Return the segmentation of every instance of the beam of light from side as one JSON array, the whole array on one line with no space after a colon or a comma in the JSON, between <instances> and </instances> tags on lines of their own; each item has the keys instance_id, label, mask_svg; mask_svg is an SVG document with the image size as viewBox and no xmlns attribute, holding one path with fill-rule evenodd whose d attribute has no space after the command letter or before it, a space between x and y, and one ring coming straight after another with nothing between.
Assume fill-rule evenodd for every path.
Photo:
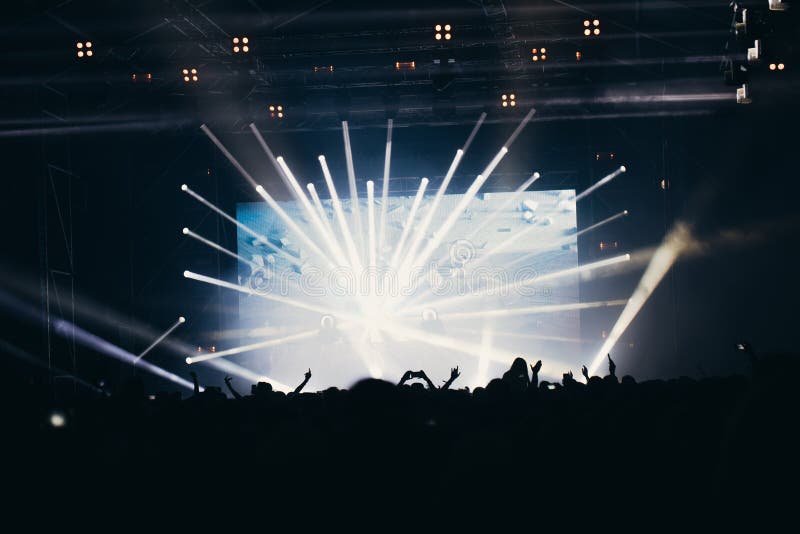
<instances>
[{"instance_id":1,"label":"beam of light from side","mask_svg":"<svg viewBox=\"0 0 800 534\"><path fill-rule=\"evenodd\" d=\"M306 187L312 199L313 204L318 213L319 218L323 225L332 243L331 246L334 246L342 256L344 256L344 252L340 243L337 238L318 193L313 183L308 183ZM351 267L346 258L342 257L343 265ZM337 258L340 256L337 253Z\"/></svg>"},{"instance_id":2,"label":"beam of light from side","mask_svg":"<svg viewBox=\"0 0 800 534\"><path fill-rule=\"evenodd\" d=\"M576 266L542 275L535 275L512 283L489 287L462 295L455 296L435 301L435 305L438 310L453 304L462 304L472 299L494 294L506 294L511 291L538 283L555 280L574 275L578 275L622 263L630 260L630 253L582 265ZM400 311L405 315L420 312L431 305L428 301L414 306L407 306Z\"/></svg>"},{"instance_id":3,"label":"beam of light from side","mask_svg":"<svg viewBox=\"0 0 800 534\"><path fill-rule=\"evenodd\" d=\"M426 214L421 223L416 230L412 242L405 260L400 268L400 273L406 273L413 265L414 258L423 240L427 234L428 229L455 172L465 153L463 149L458 149L445 176L430 205ZM405 279L403 274L401 274L401 279Z\"/></svg>"},{"instance_id":4,"label":"beam of light from side","mask_svg":"<svg viewBox=\"0 0 800 534\"><path fill-rule=\"evenodd\" d=\"M417 192L415 196L402 231L400 238L397 243L392 257L390 263L390 272L396 272L400 255L402 253L405 243L413 225L413 222L420 205L429 181L427 178L422 178Z\"/></svg>"},{"instance_id":5,"label":"beam of light from side","mask_svg":"<svg viewBox=\"0 0 800 534\"><path fill-rule=\"evenodd\" d=\"M261 196L270 207L284 222L289 228L293 232L315 253L326 263L329 268L335 267L334 263L317 245L286 213L261 185L256 186L257 193Z\"/></svg>"},{"instance_id":6,"label":"beam of light from side","mask_svg":"<svg viewBox=\"0 0 800 534\"><path fill-rule=\"evenodd\" d=\"M492 349L494 333L493 325L491 321L484 321L483 327L481 333L481 354L479 357L476 372L472 384L473 390L477 387L485 386L488 382L488 370Z\"/></svg>"},{"instance_id":7,"label":"beam of light from side","mask_svg":"<svg viewBox=\"0 0 800 534\"><path fill-rule=\"evenodd\" d=\"M293 173L280 155L277 159L278 164L283 171L296 197L300 202L309 219L312 223L317 232L334 256L337 262L341 265L347 264L343 253L333 235L328 235L322 222L314 208L303 191Z\"/></svg>"},{"instance_id":8,"label":"beam of light from side","mask_svg":"<svg viewBox=\"0 0 800 534\"><path fill-rule=\"evenodd\" d=\"M376 266L376 235L374 205L374 182L371 180L367 182L367 199L368 221L368 229L369 267L373 270Z\"/></svg>"},{"instance_id":9,"label":"beam of light from side","mask_svg":"<svg viewBox=\"0 0 800 534\"><path fill-rule=\"evenodd\" d=\"M218 358L242 353L285 344L317 336L319 332L318 328L279 338L246 345L212 353L209 353L198 356L190 356L185 359L186 363L190 365L200 362L211 360Z\"/></svg>"},{"instance_id":10,"label":"beam of light from side","mask_svg":"<svg viewBox=\"0 0 800 534\"><path fill-rule=\"evenodd\" d=\"M183 274L185 278L187 278L232 290L266 299L275 302L317 313L325 315L335 315L341 317L343 316L342 312L338 312L328 308L307 303L299 300L256 291L249 288L186 270Z\"/></svg>"},{"instance_id":11,"label":"beam of light from side","mask_svg":"<svg viewBox=\"0 0 800 534\"><path fill-rule=\"evenodd\" d=\"M199 127L206 135L217 147L242 176L254 188L258 186L258 184L253 178L242 166L238 161L204 123Z\"/></svg>"},{"instance_id":12,"label":"beam of light from side","mask_svg":"<svg viewBox=\"0 0 800 534\"><path fill-rule=\"evenodd\" d=\"M692 241L689 227L684 223L678 223L656 250L640 281L600 349L594 358L589 368L592 375L603 365L606 355L611 352L616 343L637 315L671 267Z\"/></svg>"},{"instance_id":13,"label":"beam of light from side","mask_svg":"<svg viewBox=\"0 0 800 534\"><path fill-rule=\"evenodd\" d=\"M256 190L259 194L284 222L309 248L320 256L331 268L335 265L326 255L285 212L261 185L257 183L228 150L224 146L205 124L200 126L203 131L226 157L237 170Z\"/></svg>"},{"instance_id":14,"label":"beam of light from side","mask_svg":"<svg viewBox=\"0 0 800 534\"><path fill-rule=\"evenodd\" d=\"M462 152L466 153L466 152L472 143L478 132L480 128L484 122L487 116L487 112L482 112L462 148Z\"/></svg>"},{"instance_id":15,"label":"beam of light from side","mask_svg":"<svg viewBox=\"0 0 800 534\"><path fill-rule=\"evenodd\" d=\"M348 183L355 226L355 230L359 240L359 250L363 251L364 247L363 232L363 226L361 216L353 159L350 140L348 122L342 120L343 141L344 139Z\"/></svg>"},{"instance_id":16,"label":"beam of light from side","mask_svg":"<svg viewBox=\"0 0 800 534\"><path fill-rule=\"evenodd\" d=\"M520 308L509 308L489 310L484 310L472 312L448 313L441 314L442 318L448 320L467 319L491 317L508 317L539 314L556 313L566 311L622 306L628 302L626 298L616 300L581 303L536 306Z\"/></svg>"},{"instance_id":17,"label":"beam of light from side","mask_svg":"<svg viewBox=\"0 0 800 534\"><path fill-rule=\"evenodd\" d=\"M529 123L536 111L534 108L531 108L521 122L517 127L512 133L504 145L506 147L510 147L526 126Z\"/></svg>"},{"instance_id":18,"label":"beam of light from side","mask_svg":"<svg viewBox=\"0 0 800 534\"><path fill-rule=\"evenodd\" d=\"M236 219L232 217L203 197L195 192L184 183L180 189L185 192L209 208L253 237L257 239L260 244L262 244L291 263L299 267L303 264L299 259L272 244L266 237L256 232Z\"/></svg>"},{"instance_id":19,"label":"beam of light from side","mask_svg":"<svg viewBox=\"0 0 800 534\"><path fill-rule=\"evenodd\" d=\"M267 382L271 384L274 390L286 392L294 391L293 387L287 385L277 381L267 376L258 374L242 366L229 361L224 358L210 360L200 363L223 373L236 376L250 383Z\"/></svg>"},{"instance_id":20,"label":"beam of light from side","mask_svg":"<svg viewBox=\"0 0 800 534\"><path fill-rule=\"evenodd\" d=\"M388 207L390 172L392 141L393 119L389 118L387 122L387 138L385 152L383 178L381 196L381 209L378 234L378 250L382 251L384 246L385 238L385 232L386 218Z\"/></svg>"},{"instance_id":21,"label":"beam of light from side","mask_svg":"<svg viewBox=\"0 0 800 534\"><path fill-rule=\"evenodd\" d=\"M491 248L482 255L469 263L468 266L474 270L479 265L484 263L493 256L501 252L509 247L519 240L541 229L536 226L532 225L527 228L510 236L496 246Z\"/></svg>"},{"instance_id":22,"label":"beam of light from side","mask_svg":"<svg viewBox=\"0 0 800 534\"><path fill-rule=\"evenodd\" d=\"M628 209L613 215L573 234L566 236L562 239L553 243L543 246L535 246L532 252L508 262L507 267L529 260L544 250L556 248L576 242L577 238L583 235L629 214Z\"/></svg>"},{"instance_id":23,"label":"beam of light from side","mask_svg":"<svg viewBox=\"0 0 800 534\"><path fill-rule=\"evenodd\" d=\"M195 233L187 228L183 228L182 233L191 237L206 245L250 266L254 268L260 268L261 266L256 263L241 256Z\"/></svg>"},{"instance_id":24,"label":"beam of light from side","mask_svg":"<svg viewBox=\"0 0 800 534\"><path fill-rule=\"evenodd\" d=\"M613 172L603 178L579 194L575 198L575 202L576 202L586 197L596 190L605 185L622 173L626 172L627 168L623 165Z\"/></svg>"},{"instance_id":25,"label":"beam of light from side","mask_svg":"<svg viewBox=\"0 0 800 534\"><path fill-rule=\"evenodd\" d=\"M256 138L259 144L277 171L286 186L291 190L293 190L291 185L288 180L287 176L284 175L276 157L269 146L266 142L254 123L250 123L249 128Z\"/></svg>"},{"instance_id":26,"label":"beam of light from side","mask_svg":"<svg viewBox=\"0 0 800 534\"><path fill-rule=\"evenodd\" d=\"M74 339L82 345L123 362L137 367L154 375L193 391L194 384L168 371L145 360L139 361L137 366L137 356L63 319L55 319L53 323L55 332L64 337Z\"/></svg>"},{"instance_id":27,"label":"beam of light from side","mask_svg":"<svg viewBox=\"0 0 800 534\"><path fill-rule=\"evenodd\" d=\"M318 159L320 163L329 192L335 215L341 232L344 238L346 247L350 261L350 264L355 273L361 273L363 267L351 232L342 208L340 200L324 155L320 155Z\"/></svg>"},{"instance_id":28,"label":"beam of light from side","mask_svg":"<svg viewBox=\"0 0 800 534\"><path fill-rule=\"evenodd\" d=\"M154 348L172 333L176 329L185 322L185 318L181 316L164 332L155 340L143 351L138 355L136 357L133 363L135 367L144 356L145 356Z\"/></svg>"}]
</instances>

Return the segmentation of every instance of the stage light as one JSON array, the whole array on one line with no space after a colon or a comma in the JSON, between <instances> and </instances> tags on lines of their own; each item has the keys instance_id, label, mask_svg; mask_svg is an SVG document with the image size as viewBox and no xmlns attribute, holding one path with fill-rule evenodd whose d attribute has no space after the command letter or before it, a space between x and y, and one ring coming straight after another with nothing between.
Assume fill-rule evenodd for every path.
<instances>
[{"instance_id":1,"label":"stage light","mask_svg":"<svg viewBox=\"0 0 800 534\"><path fill-rule=\"evenodd\" d=\"M276 119L284 119L284 109L282 105L270 105L268 108L271 118Z\"/></svg>"},{"instance_id":2,"label":"stage light","mask_svg":"<svg viewBox=\"0 0 800 534\"><path fill-rule=\"evenodd\" d=\"M198 70L195 68L183 68L181 72L183 79L185 83L194 82L198 82L199 78L198 74Z\"/></svg>"},{"instance_id":3,"label":"stage light","mask_svg":"<svg viewBox=\"0 0 800 534\"><path fill-rule=\"evenodd\" d=\"M236 53L242 52L247 54L249 51L249 41L248 37L235 37L232 39L233 45L233 52Z\"/></svg>"},{"instance_id":4,"label":"stage light","mask_svg":"<svg viewBox=\"0 0 800 534\"><path fill-rule=\"evenodd\" d=\"M582 54L580 51L576 51L575 55L576 61L580 62L582 59Z\"/></svg>"},{"instance_id":5,"label":"stage light","mask_svg":"<svg viewBox=\"0 0 800 534\"><path fill-rule=\"evenodd\" d=\"M748 63L753 64L758 63L761 58L761 40L755 39L753 47L748 48L747 53L747 59Z\"/></svg>"},{"instance_id":6,"label":"stage light","mask_svg":"<svg viewBox=\"0 0 800 534\"><path fill-rule=\"evenodd\" d=\"M782 71L783 69L784 71L785 65L783 63L779 63L777 66L778 70Z\"/></svg>"},{"instance_id":7,"label":"stage light","mask_svg":"<svg viewBox=\"0 0 800 534\"><path fill-rule=\"evenodd\" d=\"M501 94L501 106L505 108L506 107L515 107L517 103L515 93L509 94Z\"/></svg>"},{"instance_id":8,"label":"stage light","mask_svg":"<svg viewBox=\"0 0 800 534\"><path fill-rule=\"evenodd\" d=\"M415 70L416 65L414 60L410 61L396 61L395 66L396 70Z\"/></svg>"},{"instance_id":9,"label":"stage light","mask_svg":"<svg viewBox=\"0 0 800 534\"><path fill-rule=\"evenodd\" d=\"M178 321L181 323L185 323L186 320L185 317L181 316L178 319Z\"/></svg>"},{"instance_id":10,"label":"stage light","mask_svg":"<svg viewBox=\"0 0 800 534\"><path fill-rule=\"evenodd\" d=\"M599 19L594 19L591 21L586 18L583 22L584 30L584 36L589 37L593 35L597 37L600 33L600 23Z\"/></svg>"},{"instance_id":11,"label":"stage light","mask_svg":"<svg viewBox=\"0 0 800 534\"><path fill-rule=\"evenodd\" d=\"M788 3L783 0L768 0L769 10L776 11L786 11L789 7Z\"/></svg>"},{"instance_id":12,"label":"stage light","mask_svg":"<svg viewBox=\"0 0 800 534\"><path fill-rule=\"evenodd\" d=\"M532 48L531 51L532 57L532 61L536 62L540 61L545 61L547 58L547 49L543 47L541 48Z\"/></svg>"},{"instance_id":13,"label":"stage light","mask_svg":"<svg viewBox=\"0 0 800 534\"><path fill-rule=\"evenodd\" d=\"M749 93L749 89L747 84L743 84L741 87L737 88L736 93L736 100L737 104L751 104L752 100Z\"/></svg>"},{"instance_id":14,"label":"stage light","mask_svg":"<svg viewBox=\"0 0 800 534\"><path fill-rule=\"evenodd\" d=\"M314 73L324 72L328 72L331 73L335 70L333 65L329 65L327 66L314 66L313 69Z\"/></svg>"},{"instance_id":15,"label":"stage light","mask_svg":"<svg viewBox=\"0 0 800 534\"><path fill-rule=\"evenodd\" d=\"M442 24L438 24L434 26L435 32L434 38L438 41L443 40L441 39L448 40L452 40L452 34L451 32L452 28L450 24L440 25Z\"/></svg>"},{"instance_id":16,"label":"stage light","mask_svg":"<svg viewBox=\"0 0 800 534\"><path fill-rule=\"evenodd\" d=\"M66 424L66 418L63 413L57 411L50 413L49 421L50 425L55 428L63 428Z\"/></svg>"},{"instance_id":17,"label":"stage light","mask_svg":"<svg viewBox=\"0 0 800 534\"><path fill-rule=\"evenodd\" d=\"M76 42L77 53L77 57L81 58L88 57L93 57L92 43L90 40L85 42Z\"/></svg>"}]
</instances>

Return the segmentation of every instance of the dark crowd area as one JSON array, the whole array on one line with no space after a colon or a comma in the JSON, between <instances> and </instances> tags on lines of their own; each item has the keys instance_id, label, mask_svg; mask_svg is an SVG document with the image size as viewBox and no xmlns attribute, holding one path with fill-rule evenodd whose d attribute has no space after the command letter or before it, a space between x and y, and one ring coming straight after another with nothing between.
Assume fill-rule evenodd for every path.
<instances>
[{"instance_id":1,"label":"dark crowd area","mask_svg":"<svg viewBox=\"0 0 800 534\"><path fill-rule=\"evenodd\" d=\"M133 378L114 394L96 392L55 404L48 385L31 383L5 388L5 483L21 501L48 503L76 514L114 510L137 515L157 507L185 511L192 516L235 515L255 522L286 507L300 507L313 516L327 510L358 515L365 511L394 510L417 517L425 509L463 518L494 509L517 522L536 522L536 515L564 508L579 512L599 507L622 515L653 508L677 513L724 514L761 507L791 511L798 481L797 389L798 357L786 355L754 359L749 376L637 381L629 375L619 377L611 357L605 377L565 374L560 384L538 380L539 365L517 359L507 373L476 389L458 388L458 369L438 388L423 371L409 371L396 383L366 378L347 389L302 392L312 370L293 393L283 394L260 382L245 395L227 385L199 387L186 399L179 393L146 394L141 381Z\"/></svg>"}]
</instances>

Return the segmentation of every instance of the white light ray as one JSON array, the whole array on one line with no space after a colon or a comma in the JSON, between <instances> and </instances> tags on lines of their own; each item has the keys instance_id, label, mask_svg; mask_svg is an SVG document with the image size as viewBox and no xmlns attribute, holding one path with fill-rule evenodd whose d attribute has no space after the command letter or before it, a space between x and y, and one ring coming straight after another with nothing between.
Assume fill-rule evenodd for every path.
<instances>
[{"instance_id":1,"label":"white light ray","mask_svg":"<svg viewBox=\"0 0 800 534\"><path fill-rule=\"evenodd\" d=\"M363 227L360 210L359 200L356 182L348 125L347 121L343 121L342 124L345 150L349 189L355 225L355 230L359 240L359 250L364 250L363 233Z\"/></svg>"},{"instance_id":2,"label":"white light ray","mask_svg":"<svg viewBox=\"0 0 800 534\"><path fill-rule=\"evenodd\" d=\"M256 263L241 256L221 246L216 243L205 238L186 228L183 228L182 233L191 237L206 245L250 266L254 268L258 268L263 267Z\"/></svg>"},{"instance_id":3,"label":"white light ray","mask_svg":"<svg viewBox=\"0 0 800 534\"><path fill-rule=\"evenodd\" d=\"M634 319L681 253L688 248L692 240L689 227L683 223L678 223L675 227L666 237L654 254L640 281L603 344L589 367L590 374L595 374L603 363L606 355L612 350L616 343Z\"/></svg>"},{"instance_id":4,"label":"white light ray","mask_svg":"<svg viewBox=\"0 0 800 534\"><path fill-rule=\"evenodd\" d=\"M187 357L185 361L189 365L218 358L266 348L273 347L313 337L319 335L319 329L314 329L280 338L263 341L212 353L207 353L202 355Z\"/></svg>"},{"instance_id":5,"label":"white light ray","mask_svg":"<svg viewBox=\"0 0 800 534\"><path fill-rule=\"evenodd\" d=\"M611 181L615 178L622 173L626 172L627 168L623 165L613 172L603 178L576 196L575 200L576 202L586 197L593 192Z\"/></svg>"},{"instance_id":6,"label":"white light ray","mask_svg":"<svg viewBox=\"0 0 800 534\"><path fill-rule=\"evenodd\" d=\"M397 243L392 257L390 263L390 269L392 272L396 272L398 261L401 254L407 238L412 227L414 219L422 200L424 193L429 182L428 178L422 178L418 190L416 194L402 231L401 235Z\"/></svg>"},{"instance_id":7,"label":"white light ray","mask_svg":"<svg viewBox=\"0 0 800 534\"><path fill-rule=\"evenodd\" d=\"M435 301L435 305L438 311L453 304L463 304L471 299L483 297L492 293L499 294L506 294L519 288L583 273L606 267L631 260L629 254L614 257L538 276L532 276L515 282L494 287L490 287L480 290L476 290L466 294ZM415 312L420 312L431 305L431 303L423 303L412 307L408 307L402 310L404 314Z\"/></svg>"},{"instance_id":8,"label":"white light ray","mask_svg":"<svg viewBox=\"0 0 800 534\"><path fill-rule=\"evenodd\" d=\"M509 308L490 310L485 310L470 312L448 313L442 313L441 316L443 320L469 319L491 317L506 317L550 313L556 313L566 311L589 309L607 307L623 306L628 302L625 298L618 300L593 302L535 306L520 308Z\"/></svg>"},{"instance_id":9,"label":"white light ray","mask_svg":"<svg viewBox=\"0 0 800 534\"><path fill-rule=\"evenodd\" d=\"M385 153L383 178L381 196L381 207L378 244L378 250L382 251L384 246L385 234L386 217L388 206L391 156L392 142L393 119L388 119L387 124L387 137Z\"/></svg>"},{"instance_id":10,"label":"white light ray","mask_svg":"<svg viewBox=\"0 0 800 534\"><path fill-rule=\"evenodd\" d=\"M220 215L227 220L253 237L257 239L260 244L262 244L277 254L283 257L288 261L298 266L302 266L302 262L297 258L272 244L268 239L232 217L191 189L184 183L180 189L185 192Z\"/></svg>"},{"instance_id":11,"label":"white light ray","mask_svg":"<svg viewBox=\"0 0 800 534\"><path fill-rule=\"evenodd\" d=\"M344 238L350 261L350 265L355 273L360 273L362 270L362 264L351 232L342 208L340 200L327 164L325 156L321 155L318 157L331 198L331 200L340 230Z\"/></svg>"},{"instance_id":12,"label":"white light ray","mask_svg":"<svg viewBox=\"0 0 800 534\"><path fill-rule=\"evenodd\" d=\"M326 315L326 314L335 315L342 317L343 313L328 308L307 303L299 300L266 293L259 292L246 287L231 283L211 277L186 270L183 274L185 278L191 279L229 289L239 292L255 296L294 307Z\"/></svg>"},{"instance_id":13,"label":"white light ray","mask_svg":"<svg viewBox=\"0 0 800 534\"><path fill-rule=\"evenodd\" d=\"M135 358L132 365L136 366L143 357L147 354L167 337L176 329L185 322L185 318L181 316L163 333Z\"/></svg>"},{"instance_id":14,"label":"white light ray","mask_svg":"<svg viewBox=\"0 0 800 534\"><path fill-rule=\"evenodd\" d=\"M367 182L367 199L368 221L368 233L369 237L368 241L369 255L369 267L373 270L376 266L376 246L374 200L374 182L371 180Z\"/></svg>"},{"instance_id":15,"label":"white light ray","mask_svg":"<svg viewBox=\"0 0 800 534\"><path fill-rule=\"evenodd\" d=\"M294 391L293 387L287 385L277 381L270 377L258 374L242 366L229 361L223 358L202 362L202 365L206 365L224 373L236 376L251 383L263 382L267 382L271 384L273 390L287 392Z\"/></svg>"}]
</instances>

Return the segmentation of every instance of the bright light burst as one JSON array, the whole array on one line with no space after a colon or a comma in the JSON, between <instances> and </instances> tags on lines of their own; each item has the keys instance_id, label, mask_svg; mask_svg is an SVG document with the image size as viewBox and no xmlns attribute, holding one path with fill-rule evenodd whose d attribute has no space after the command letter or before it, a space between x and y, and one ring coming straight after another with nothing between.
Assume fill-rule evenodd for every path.
<instances>
[{"instance_id":1,"label":"bright light burst","mask_svg":"<svg viewBox=\"0 0 800 534\"><path fill-rule=\"evenodd\" d=\"M630 259L624 255L582 266L577 265L576 202L612 179L608 177L577 197L573 190L534 192L525 191L540 175L536 173L510 193L485 193L484 186L509 152L515 139L534 115L531 110L463 194L447 194L448 187L486 115L482 115L463 147L459 148L435 194L425 195L434 180L420 179L413 197L389 196L392 121L388 123L383 182L366 181L367 194L360 197L347 121L342 123L348 194L341 198L324 154L318 158L329 198L309 182L303 185L284 158L275 155L253 124L250 129L296 200L279 203L252 177L204 124L203 130L267 205L241 204L235 219L184 185L182 190L239 227L239 250L234 253L186 229L183 233L240 261L239 284L186 271L185 277L239 292L241 321L270 326L276 335L199 357L187 357L187 364L252 352L251 366L271 355L258 369L287 382L292 367L313 368L317 385L340 385L365 376L399 376L407 369L423 368L443 377L451 366L460 365L468 374L466 383L477 384L521 355L545 361L543 375L554 378L567 369L580 367L581 347L576 341L580 309L624 305L624 300L580 304L577 291L578 276Z\"/></svg>"}]
</instances>

